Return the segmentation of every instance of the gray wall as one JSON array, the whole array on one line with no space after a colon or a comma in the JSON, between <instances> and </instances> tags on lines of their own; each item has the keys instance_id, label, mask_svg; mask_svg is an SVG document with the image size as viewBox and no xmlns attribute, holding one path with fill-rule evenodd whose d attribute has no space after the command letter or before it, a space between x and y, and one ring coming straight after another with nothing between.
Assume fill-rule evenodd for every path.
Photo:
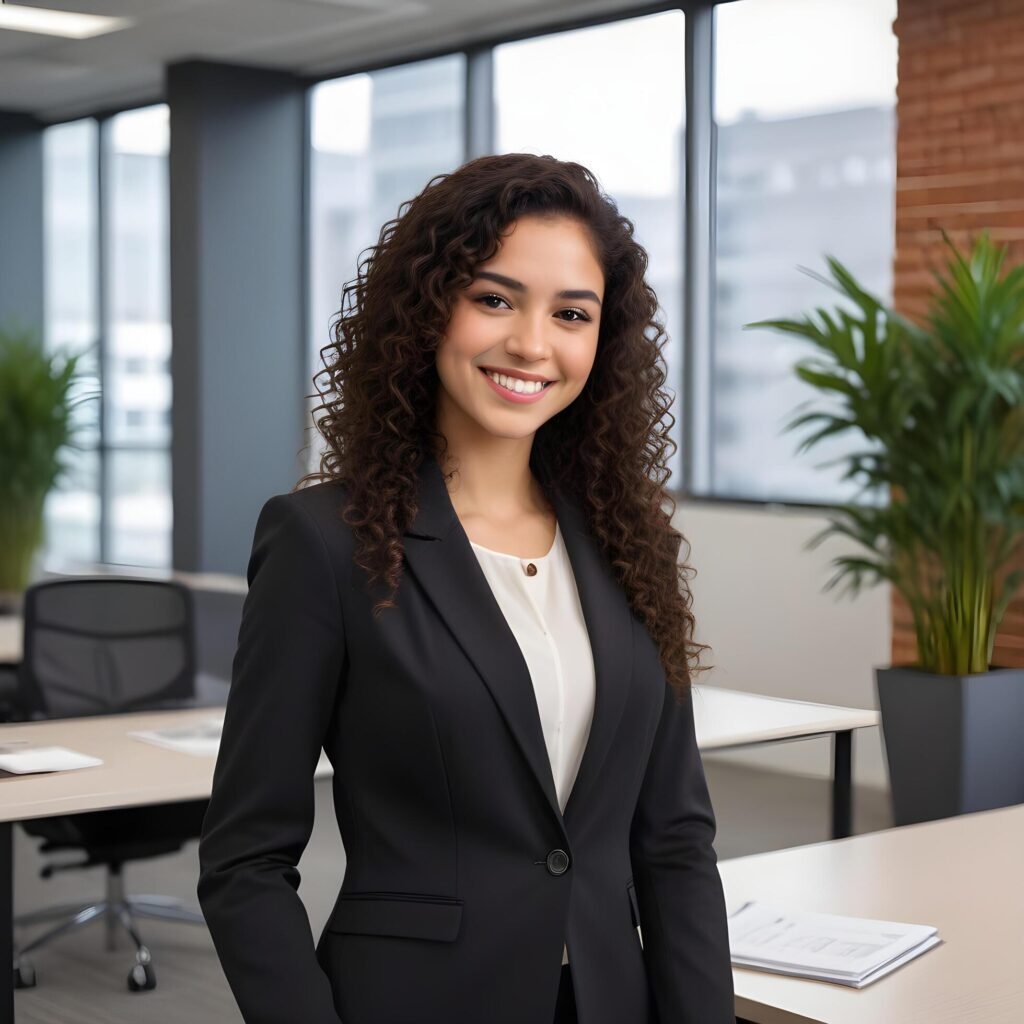
<instances>
[{"instance_id":1,"label":"gray wall","mask_svg":"<svg viewBox=\"0 0 1024 1024\"><path fill-rule=\"evenodd\" d=\"M698 677L697 689L715 686L805 701L877 709L873 668L890 663L891 625L891 585L867 586L856 598L822 590L835 571L831 560L856 549L844 537L830 536L814 550L806 550L807 541L822 530L827 520L819 510L791 508L786 509L680 502L674 522L692 547L688 561L698 572L692 583L698 640L712 645L701 663L716 666ZM704 755L711 759L820 778L831 776L831 739L817 738ZM881 734L877 727L854 731L853 775L856 784L884 789L889 785ZM819 808L823 824L828 820L828 806Z\"/></svg>"},{"instance_id":2,"label":"gray wall","mask_svg":"<svg viewBox=\"0 0 1024 1024\"><path fill-rule=\"evenodd\" d=\"M170 188L172 315L174 566L182 570L244 572L258 509L271 494L289 490L305 470L301 454L306 416L304 395L312 391L312 375L308 365L303 277L305 263L304 188L305 97L300 82L290 74L191 60L167 67L166 92L170 110Z\"/></svg>"}]
</instances>

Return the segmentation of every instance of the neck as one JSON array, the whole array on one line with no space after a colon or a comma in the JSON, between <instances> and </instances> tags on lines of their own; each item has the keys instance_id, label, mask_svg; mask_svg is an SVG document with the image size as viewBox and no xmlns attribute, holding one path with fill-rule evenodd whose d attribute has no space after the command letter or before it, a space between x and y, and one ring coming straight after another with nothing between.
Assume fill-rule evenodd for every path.
<instances>
[{"instance_id":1,"label":"neck","mask_svg":"<svg viewBox=\"0 0 1024 1024\"><path fill-rule=\"evenodd\" d=\"M551 508L529 465L532 437L524 439L493 438L484 444L453 444L451 440L444 460L439 460L454 508L461 519L480 518L495 523L513 523L525 515L545 514Z\"/></svg>"}]
</instances>

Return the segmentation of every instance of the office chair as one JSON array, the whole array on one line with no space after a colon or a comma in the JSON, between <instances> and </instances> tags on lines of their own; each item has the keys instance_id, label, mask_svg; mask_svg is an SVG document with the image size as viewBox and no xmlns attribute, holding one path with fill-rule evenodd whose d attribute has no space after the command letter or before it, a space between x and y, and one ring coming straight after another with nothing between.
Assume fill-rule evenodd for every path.
<instances>
[{"instance_id":1,"label":"office chair","mask_svg":"<svg viewBox=\"0 0 1024 1024\"><path fill-rule=\"evenodd\" d=\"M195 641L192 594L181 582L110 577L48 579L31 585L25 592L23 658L17 669L13 718L21 720L74 717L195 706ZM106 921L106 949L115 950L118 925L127 931L136 949L136 961L128 974L128 989L135 992L156 988L151 954L136 928L136 916L206 925L200 910L185 907L180 900L159 895L125 895L122 870L125 863L177 852L188 840L199 837L208 799L157 805L121 808L20 821L27 834L43 839L40 852L76 849L86 853L82 861L44 865L40 876L102 864L107 868L104 900L51 907L14 917L16 927L57 919L61 922L14 951L14 987L34 987L37 977L25 954L100 917Z\"/></svg>"}]
</instances>

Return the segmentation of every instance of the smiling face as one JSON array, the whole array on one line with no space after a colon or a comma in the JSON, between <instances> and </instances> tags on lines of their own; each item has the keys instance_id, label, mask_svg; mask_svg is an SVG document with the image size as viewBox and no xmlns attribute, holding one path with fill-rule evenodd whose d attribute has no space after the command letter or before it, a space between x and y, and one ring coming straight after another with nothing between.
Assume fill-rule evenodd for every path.
<instances>
[{"instance_id":1,"label":"smiling face","mask_svg":"<svg viewBox=\"0 0 1024 1024\"><path fill-rule=\"evenodd\" d=\"M435 356L441 387L438 397L438 429L452 441L452 433L482 431L496 438L528 438L546 421L573 402L585 386L596 356L604 288L604 275L585 228L572 218L524 216L510 226L493 257L475 268L475 280L456 297L448 327ZM550 382L537 392L533 380Z\"/></svg>"}]
</instances>

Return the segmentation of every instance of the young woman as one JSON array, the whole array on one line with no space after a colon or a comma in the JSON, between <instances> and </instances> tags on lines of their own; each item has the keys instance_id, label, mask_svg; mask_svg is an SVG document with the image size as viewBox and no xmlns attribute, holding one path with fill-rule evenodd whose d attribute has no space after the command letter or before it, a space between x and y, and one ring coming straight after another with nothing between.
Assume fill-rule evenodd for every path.
<instances>
[{"instance_id":1,"label":"young woman","mask_svg":"<svg viewBox=\"0 0 1024 1024\"><path fill-rule=\"evenodd\" d=\"M695 739L689 686L702 645L694 642L690 593L665 482L670 427L656 295L645 281L647 257L626 220L584 167L544 155L483 156L434 179L389 222L345 294L327 354L318 427L327 442L315 484L268 498L257 520L223 735L200 846L198 895L231 990L249 1024L684 1024L734 1024L726 910L713 844L716 824ZM334 802L347 860L336 903L317 944L296 889L314 814L313 772L322 747L333 765Z\"/></svg>"}]
</instances>

